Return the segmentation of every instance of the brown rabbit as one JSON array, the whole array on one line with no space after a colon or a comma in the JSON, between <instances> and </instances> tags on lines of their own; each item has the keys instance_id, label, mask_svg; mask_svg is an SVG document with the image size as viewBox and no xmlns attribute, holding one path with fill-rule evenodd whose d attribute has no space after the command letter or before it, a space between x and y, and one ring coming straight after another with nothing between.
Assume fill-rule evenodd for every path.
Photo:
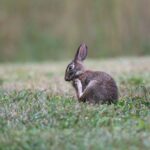
<instances>
[{"instance_id":1,"label":"brown rabbit","mask_svg":"<svg viewBox=\"0 0 150 150\"><path fill-rule=\"evenodd\" d=\"M84 61L87 55L87 47L85 44L81 44L78 49L76 54L75 57L71 63L67 66L65 74L65 80L68 81L72 81L72 84L76 91L77 96L79 101L93 103L109 103L116 102L118 98L118 90L116 84L114 80L111 76L104 72L97 71L85 70L85 69L83 65L83 59Z\"/></svg>"}]
</instances>

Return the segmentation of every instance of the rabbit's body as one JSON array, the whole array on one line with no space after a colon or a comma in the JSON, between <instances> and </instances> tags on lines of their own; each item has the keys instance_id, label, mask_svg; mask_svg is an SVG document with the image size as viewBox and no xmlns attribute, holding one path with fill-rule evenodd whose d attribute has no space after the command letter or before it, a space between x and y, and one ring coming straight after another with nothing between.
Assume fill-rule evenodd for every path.
<instances>
[{"instance_id":1,"label":"rabbit's body","mask_svg":"<svg viewBox=\"0 0 150 150\"><path fill-rule=\"evenodd\" d=\"M81 44L77 52L73 61L67 66L65 76L65 80L68 81L72 81L72 84L76 91L77 95L79 101L93 103L109 103L116 102L118 98L118 91L117 86L114 80L111 76L104 72L96 71L85 70L85 69L82 62L86 58L87 54L87 47L85 44Z\"/></svg>"},{"instance_id":2,"label":"rabbit's body","mask_svg":"<svg viewBox=\"0 0 150 150\"><path fill-rule=\"evenodd\" d=\"M78 79L81 82L82 88L83 93L82 94L80 98L79 96L79 101L94 103L111 103L117 101L118 97L118 92L117 87L115 82L111 76L104 72L96 71L86 71L77 77L73 82L73 85L76 90L76 83L74 83L74 81ZM77 89L76 91L78 92Z\"/></svg>"}]
</instances>

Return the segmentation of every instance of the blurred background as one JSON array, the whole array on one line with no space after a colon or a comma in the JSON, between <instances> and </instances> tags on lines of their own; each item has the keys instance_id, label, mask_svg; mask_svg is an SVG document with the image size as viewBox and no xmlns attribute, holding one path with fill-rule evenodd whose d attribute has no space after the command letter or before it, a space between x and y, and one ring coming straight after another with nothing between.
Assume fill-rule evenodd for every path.
<instances>
[{"instance_id":1,"label":"blurred background","mask_svg":"<svg viewBox=\"0 0 150 150\"><path fill-rule=\"evenodd\" d=\"M76 50L81 42L85 42L89 48L89 58L93 58L127 56L141 56L150 54L150 0L0 0L0 62L17 62L38 61L61 60L72 58Z\"/></svg>"}]
</instances>

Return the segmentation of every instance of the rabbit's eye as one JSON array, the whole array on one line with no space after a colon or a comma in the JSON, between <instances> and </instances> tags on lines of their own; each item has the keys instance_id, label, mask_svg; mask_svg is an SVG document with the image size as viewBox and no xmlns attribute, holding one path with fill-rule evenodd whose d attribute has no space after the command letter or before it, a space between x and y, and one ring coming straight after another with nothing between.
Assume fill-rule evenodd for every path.
<instances>
[{"instance_id":1,"label":"rabbit's eye","mask_svg":"<svg viewBox=\"0 0 150 150\"><path fill-rule=\"evenodd\" d=\"M70 71L74 69L73 68L72 66L68 66L70 67L68 68Z\"/></svg>"},{"instance_id":2,"label":"rabbit's eye","mask_svg":"<svg viewBox=\"0 0 150 150\"><path fill-rule=\"evenodd\" d=\"M70 65L68 68L69 71L72 71L74 69L74 65Z\"/></svg>"}]
</instances>

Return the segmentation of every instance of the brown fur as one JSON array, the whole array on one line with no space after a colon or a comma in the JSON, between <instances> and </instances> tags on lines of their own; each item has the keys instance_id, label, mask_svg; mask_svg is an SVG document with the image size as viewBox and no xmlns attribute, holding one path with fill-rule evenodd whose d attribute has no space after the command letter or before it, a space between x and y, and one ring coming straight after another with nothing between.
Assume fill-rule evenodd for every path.
<instances>
[{"instance_id":1,"label":"brown fur","mask_svg":"<svg viewBox=\"0 0 150 150\"><path fill-rule=\"evenodd\" d=\"M118 97L118 92L116 84L112 77L104 72L94 71L96 72L90 71L86 71L78 77L81 81L83 88L83 92L86 89L86 92L80 98L81 101L90 101L96 103L103 103L107 102L109 103L117 101ZM92 86L87 89L86 88L87 86L91 80L92 81L95 80L95 82Z\"/></svg>"},{"instance_id":2,"label":"brown fur","mask_svg":"<svg viewBox=\"0 0 150 150\"><path fill-rule=\"evenodd\" d=\"M111 76L104 72L96 71L85 70L83 65L82 62L86 57L87 53L87 47L85 44L81 44L75 56L75 58L68 66L66 70L65 76L65 80L68 81L72 81L73 87L75 88L77 95L79 101L93 103L109 103L116 102L118 98L118 91L117 86L114 80ZM78 86L79 82L81 82L82 88L82 94L80 97L80 94ZM70 72L68 69L68 67L72 65L73 67ZM78 83L76 82L78 79Z\"/></svg>"}]
</instances>

